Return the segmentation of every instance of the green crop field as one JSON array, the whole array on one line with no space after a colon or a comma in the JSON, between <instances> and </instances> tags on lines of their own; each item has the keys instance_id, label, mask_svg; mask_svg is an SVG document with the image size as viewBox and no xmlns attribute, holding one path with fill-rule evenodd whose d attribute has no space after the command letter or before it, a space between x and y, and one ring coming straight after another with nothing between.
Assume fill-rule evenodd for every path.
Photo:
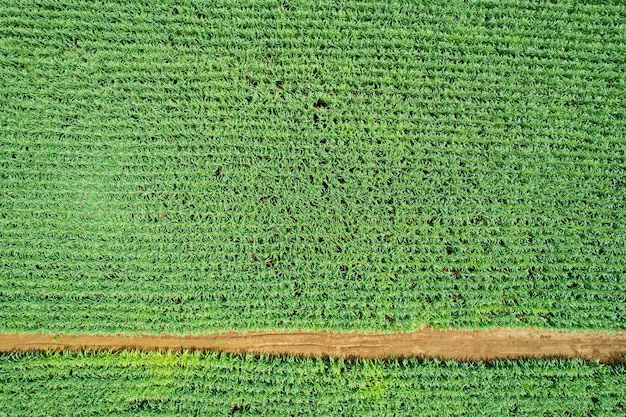
<instances>
[{"instance_id":1,"label":"green crop field","mask_svg":"<svg viewBox=\"0 0 626 417\"><path fill-rule=\"evenodd\" d=\"M57 1L4 1L0 6L0 332L197 333L228 329L349 329L403 331L424 326L466 328L499 326L626 330L626 7L623 2L427 1Z\"/></svg>"},{"instance_id":2,"label":"green crop field","mask_svg":"<svg viewBox=\"0 0 626 417\"><path fill-rule=\"evenodd\" d=\"M153 1L3 0L0 4L0 333L201 333L226 330L319 330L406 331L421 328L535 327L626 331L626 4L622 1L372 1L158 0ZM626 366L571 360L466 363L412 360L384 361L241 356L216 353L10 353L0 354L0 416L179 415L512 415L625 416Z\"/></svg>"},{"instance_id":3,"label":"green crop field","mask_svg":"<svg viewBox=\"0 0 626 417\"><path fill-rule=\"evenodd\" d=\"M0 356L0 416L116 416L241 415L286 416L290 415L421 416L501 415L512 416L623 416L626 411L626 367L609 366L572 360L529 361L470 364L447 362L408 360L388 362L361 360L356 361L238 356L214 353L169 355L127 352L120 354L101 353L63 354L36 354Z\"/></svg>"}]
</instances>

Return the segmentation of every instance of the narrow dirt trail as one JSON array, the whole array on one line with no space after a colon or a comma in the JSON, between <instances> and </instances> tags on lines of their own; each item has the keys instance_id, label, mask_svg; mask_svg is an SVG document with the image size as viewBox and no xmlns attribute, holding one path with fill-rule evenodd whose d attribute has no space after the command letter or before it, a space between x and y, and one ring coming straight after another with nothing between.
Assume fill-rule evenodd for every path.
<instances>
[{"instance_id":1,"label":"narrow dirt trail","mask_svg":"<svg viewBox=\"0 0 626 417\"><path fill-rule=\"evenodd\" d=\"M160 350L212 350L236 353L248 352L257 354L318 356L379 358L384 357L425 357L466 361L529 358L546 358L550 357L596 359L606 363L623 362L626 357L626 333L571 332L525 329L507 329L448 331L425 329L402 334L299 332L254 332L246 333L228 332L197 336L146 335L140 336L121 336L17 334L0 334L0 348L2 352L42 350L110 350L135 349L147 351Z\"/></svg>"}]
</instances>

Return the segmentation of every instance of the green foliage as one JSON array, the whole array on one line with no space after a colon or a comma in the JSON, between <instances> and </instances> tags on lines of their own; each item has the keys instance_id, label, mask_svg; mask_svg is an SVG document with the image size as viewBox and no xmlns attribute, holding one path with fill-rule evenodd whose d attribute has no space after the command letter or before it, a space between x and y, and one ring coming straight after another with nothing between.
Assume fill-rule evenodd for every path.
<instances>
[{"instance_id":1,"label":"green foliage","mask_svg":"<svg viewBox=\"0 0 626 417\"><path fill-rule=\"evenodd\" d=\"M451 1L272 1L250 0L190 1L4 1L0 5L0 331L196 333L231 328L410 330L427 324L436 327L537 327L624 330L626 325L626 27L626 10L620 2L601 2ZM385 384L366 389L386 396Z\"/></svg>"},{"instance_id":2,"label":"green foliage","mask_svg":"<svg viewBox=\"0 0 626 417\"><path fill-rule=\"evenodd\" d=\"M205 415L294 415L337 416L348 415L443 416L471 415L544 416L623 416L626 405L626 368L574 360L560 360L478 363L407 360L385 362L368 360L346 361L340 359L276 358L207 353L172 354L125 352L120 354L82 353L0 355L0 416L81 416L174 415L178 416Z\"/></svg>"}]
</instances>

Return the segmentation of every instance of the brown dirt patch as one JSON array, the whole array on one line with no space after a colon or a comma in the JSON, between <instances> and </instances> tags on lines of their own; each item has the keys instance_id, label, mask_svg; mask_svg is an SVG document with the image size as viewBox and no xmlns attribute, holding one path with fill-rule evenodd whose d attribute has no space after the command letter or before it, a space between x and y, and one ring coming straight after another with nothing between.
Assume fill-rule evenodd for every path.
<instances>
[{"instance_id":1,"label":"brown dirt patch","mask_svg":"<svg viewBox=\"0 0 626 417\"><path fill-rule=\"evenodd\" d=\"M466 361L530 358L581 358L589 360L597 359L606 363L623 362L626 355L626 333L572 332L526 329L502 329L457 331L424 329L415 332L399 334L302 332L252 332L246 333L228 332L197 336L146 335L140 336L53 335L31 334L0 334L0 351L88 350L110 350L135 349L147 351L158 350L214 350L235 353L247 352L256 354L326 356L353 358L425 357Z\"/></svg>"}]
</instances>

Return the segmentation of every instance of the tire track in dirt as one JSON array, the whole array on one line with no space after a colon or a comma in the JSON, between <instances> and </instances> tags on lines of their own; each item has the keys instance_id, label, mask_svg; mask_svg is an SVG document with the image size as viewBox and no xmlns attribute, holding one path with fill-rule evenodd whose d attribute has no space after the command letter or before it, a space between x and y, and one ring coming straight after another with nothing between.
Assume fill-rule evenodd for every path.
<instances>
[{"instance_id":1,"label":"tire track in dirt","mask_svg":"<svg viewBox=\"0 0 626 417\"><path fill-rule=\"evenodd\" d=\"M442 330L434 330L427 328L415 332L389 334L345 332L229 332L209 334L200 336L145 335L139 336L115 335L56 335L34 334L0 334L0 352L62 350L96 350L117 351L125 349L133 349L145 351L158 351L202 350L275 355L286 355L378 358L409 357L448 359L463 361L485 361L501 359L538 358L579 358L607 363L623 363L626 357L626 332L614 333L588 332L569 332L539 329Z\"/></svg>"}]
</instances>

